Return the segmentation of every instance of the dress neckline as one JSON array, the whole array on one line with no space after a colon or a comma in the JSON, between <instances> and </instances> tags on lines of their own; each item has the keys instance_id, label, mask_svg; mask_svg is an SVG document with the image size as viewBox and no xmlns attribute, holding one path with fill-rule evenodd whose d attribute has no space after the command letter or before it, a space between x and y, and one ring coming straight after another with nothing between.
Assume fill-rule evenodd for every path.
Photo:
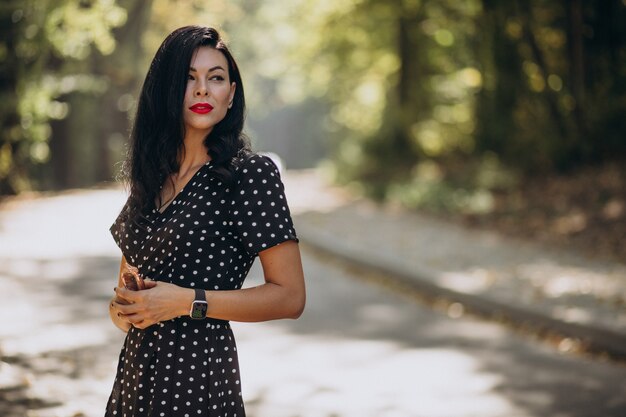
<instances>
[{"instance_id":1,"label":"dress neckline","mask_svg":"<svg viewBox=\"0 0 626 417\"><path fill-rule=\"evenodd\" d=\"M158 216L164 215L186 190L191 182L192 183L203 169L205 167L212 165L212 160L206 161L206 163L199 167L189 180L185 184L178 193L176 193L174 197L165 207L162 212L159 208L156 207L156 202L153 200L152 204L153 208L153 212ZM161 184L160 191L162 188Z\"/></svg>"}]
</instances>

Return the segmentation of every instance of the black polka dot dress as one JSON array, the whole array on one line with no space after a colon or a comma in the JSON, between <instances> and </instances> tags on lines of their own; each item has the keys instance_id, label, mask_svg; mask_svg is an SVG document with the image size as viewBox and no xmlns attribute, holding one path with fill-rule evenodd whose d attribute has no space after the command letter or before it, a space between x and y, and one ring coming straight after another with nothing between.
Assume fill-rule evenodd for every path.
<instances>
[{"instance_id":1,"label":"black polka dot dress","mask_svg":"<svg viewBox=\"0 0 626 417\"><path fill-rule=\"evenodd\" d=\"M236 170L234 182L228 188L214 172L211 161L201 167L183 189L161 214L154 206L139 226L128 226L119 217L111 227L112 235L129 263L137 267L143 276L156 280L170 282L184 287L211 290L240 289L257 253L288 240L297 240L279 173L271 159L255 154L246 158ZM212 319L193 320L188 317L180 317L169 321L158 323L143 330L131 327L122 348L113 389L107 405L106 416L152 416L245 417L245 412L241 392L241 382L235 341L228 321Z\"/></svg>"}]
</instances>

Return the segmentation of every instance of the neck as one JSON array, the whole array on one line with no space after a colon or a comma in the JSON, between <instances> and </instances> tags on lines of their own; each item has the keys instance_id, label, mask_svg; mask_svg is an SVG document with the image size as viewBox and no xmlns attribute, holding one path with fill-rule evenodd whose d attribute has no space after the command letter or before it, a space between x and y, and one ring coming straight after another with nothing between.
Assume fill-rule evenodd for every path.
<instances>
[{"instance_id":1,"label":"neck","mask_svg":"<svg viewBox=\"0 0 626 417\"><path fill-rule=\"evenodd\" d=\"M187 131L183 142L184 146L184 152L179 153L179 175L183 175L199 166L203 165L211 159L207 152L208 151L203 142L206 136L210 132L202 131Z\"/></svg>"}]
</instances>

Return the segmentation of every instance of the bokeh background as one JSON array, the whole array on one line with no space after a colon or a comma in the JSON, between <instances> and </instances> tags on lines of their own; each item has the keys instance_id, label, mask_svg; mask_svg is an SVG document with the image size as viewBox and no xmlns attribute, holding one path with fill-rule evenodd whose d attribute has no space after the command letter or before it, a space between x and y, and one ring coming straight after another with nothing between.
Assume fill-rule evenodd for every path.
<instances>
[{"instance_id":1,"label":"bokeh background","mask_svg":"<svg viewBox=\"0 0 626 417\"><path fill-rule=\"evenodd\" d=\"M123 202L123 189L115 181L124 158L137 97L149 63L162 40L174 29L191 23L219 28L241 67L248 104L247 132L256 150L276 153L285 164L288 196L301 231L329 231L319 241L343 240L348 247L367 241L367 225L383 219L396 233L379 232L380 246L421 267L420 255L432 248L443 271L486 232L576 254L567 259L527 265L538 299L550 300L584 321L597 310L605 323L626 336L626 27L626 0L208 0L5 0L0 3L0 311L0 412L10 416L98 416L109 389L121 338L96 306L83 316L79 309L84 299L105 305L120 255L105 232ZM332 266L333 258L316 258L306 249L305 262L313 296L303 323L241 327L244 368L251 369L247 391L252 415L261 416L554 416L579 417L605 406L602 416L624 413L624 367L574 357L563 361L536 351L538 341L518 340L501 328L477 321L448 323L446 319L465 320L463 304L443 302L444 317L433 316L437 301L423 308L346 277L366 274ZM453 271L459 279L474 276L493 283L502 271L491 271L507 256L491 257L501 246L496 239L481 262ZM577 352L578 340L555 336L557 352ZM505 287L497 296L502 300L524 298L521 287ZM285 367L259 363L271 357L291 358ZM393 381L381 388L367 383L373 374ZM585 380L586 395L571 395L579 387L568 383ZM449 224L462 229L461 235L450 232ZM337 372L317 373L328 365ZM443 343L464 349L438 348Z\"/></svg>"},{"instance_id":2,"label":"bokeh background","mask_svg":"<svg viewBox=\"0 0 626 417\"><path fill-rule=\"evenodd\" d=\"M461 215L466 222L492 225L509 232L568 241L626 255L614 228L624 231L624 157L626 153L626 7L624 1L499 1L361 0L225 1L110 0L24 1L10 0L1 5L0 194L8 195L30 190L54 190L88 186L112 180L124 155L135 101L148 64L160 42L173 29L186 24L212 25L222 29L242 67L249 101L248 132L257 149L277 152L291 169L323 166L330 177L372 198L398 202L406 206Z\"/></svg>"}]
</instances>

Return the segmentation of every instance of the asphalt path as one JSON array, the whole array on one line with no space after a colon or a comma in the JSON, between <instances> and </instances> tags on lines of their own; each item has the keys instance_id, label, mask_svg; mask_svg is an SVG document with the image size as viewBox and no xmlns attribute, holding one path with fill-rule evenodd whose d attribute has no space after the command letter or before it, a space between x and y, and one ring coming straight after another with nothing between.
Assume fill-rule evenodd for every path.
<instances>
[{"instance_id":1,"label":"asphalt path","mask_svg":"<svg viewBox=\"0 0 626 417\"><path fill-rule=\"evenodd\" d=\"M410 296L377 284L378 277L302 247L308 298L306 310L299 320L284 320L262 323L233 323L240 357L244 396L249 417L471 417L626 417L626 366L558 351L556 347L520 334L504 326L464 315L461 309L434 310ZM118 189L72 192L53 197L13 202L0 210L0 350L5 363L0 369L0 416L101 416L111 385L123 334L109 323L106 303L112 293L120 254L105 231L124 198ZM246 285L261 283L260 269L255 265ZM295 209L315 209L310 202L294 202Z\"/></svg>"}]
</instances>

